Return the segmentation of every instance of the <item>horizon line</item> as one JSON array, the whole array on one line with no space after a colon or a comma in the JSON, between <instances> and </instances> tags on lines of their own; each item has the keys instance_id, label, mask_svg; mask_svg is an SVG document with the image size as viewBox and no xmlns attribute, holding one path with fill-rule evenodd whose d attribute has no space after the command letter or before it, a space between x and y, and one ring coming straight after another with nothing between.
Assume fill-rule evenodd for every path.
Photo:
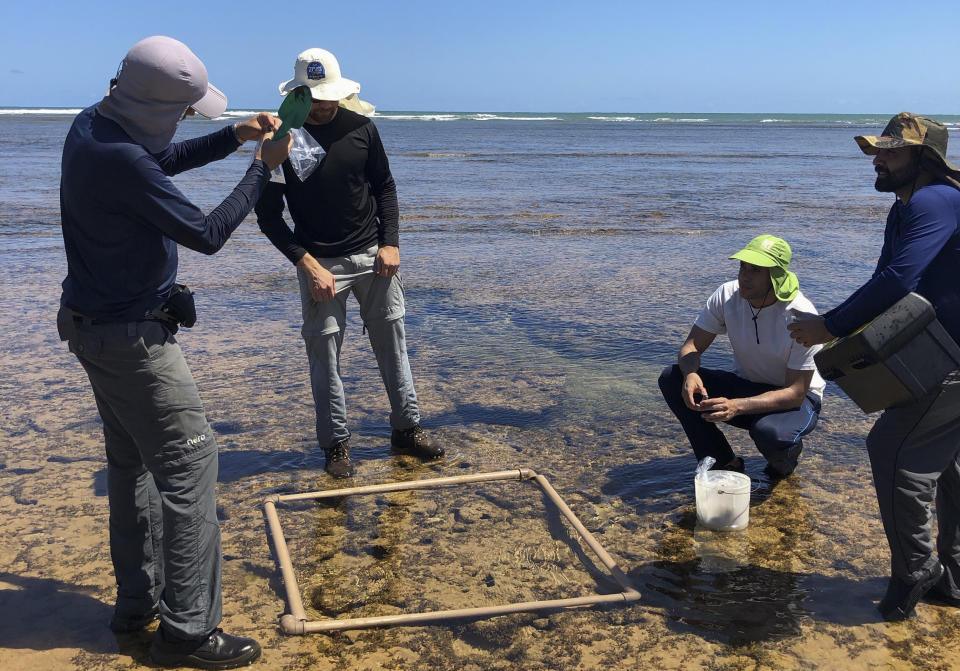
<instances>
[{"instance_id":1,"label":"horizon line","mask_svg":"<svg viewBox=\"0 0 960 671\"><path fill-rule=\"evenodd\" d=\"M796 111L770 110L744 111L666 110L633 111L621 110L592 110L578 111L546 110L502 110L432 109L411 109L398 108L377 110L377 113L455 114L532 114L539 115L556 114L571 115L594 114L625 114L629 115L684 114L718 115L725 114L750 115L773 114L798 116L803 115L870 116L894 115L898 112L874 112ZM0 105L0 110L64 110L83 109L97 103L86 105ZM259 108L249 105L226 108L225 112L262 111L270 111L270 108ZM960 116L960 114L937 114L941 116Z\"/></svg>"}]
</instances>

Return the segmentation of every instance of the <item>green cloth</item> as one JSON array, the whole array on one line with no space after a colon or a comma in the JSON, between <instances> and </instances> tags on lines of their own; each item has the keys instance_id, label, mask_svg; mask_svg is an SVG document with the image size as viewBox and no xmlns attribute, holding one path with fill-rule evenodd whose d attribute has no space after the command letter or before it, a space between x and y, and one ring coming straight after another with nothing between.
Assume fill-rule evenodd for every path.
<instances>
[{"instance_id":1,"label":"green cloth","mask_svg":"<svg viewBox=\"0 0 960 671\"><path fill-rule=\"evenodd\" d=\"M309 88L305 86L299 86L287 95L278 110L278 115L282 122L281 126L272 139L277 140L283 138L291 128L301 128L309 114L312 105L312 101Z\"/></svg>"}]
</instances>

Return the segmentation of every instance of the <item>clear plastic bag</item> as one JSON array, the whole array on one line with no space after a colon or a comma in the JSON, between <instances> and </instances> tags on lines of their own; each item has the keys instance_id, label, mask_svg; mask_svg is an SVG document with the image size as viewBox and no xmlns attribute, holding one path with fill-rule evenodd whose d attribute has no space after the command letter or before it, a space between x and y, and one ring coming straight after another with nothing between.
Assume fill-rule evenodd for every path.
<instances>
[{"instance_id":1,"label":"clear plastic bag","mask_svg":"<svg viewBox=\"0 0 960 671\"><path fill-rule=\"evenodd\" d=\"M301 128L297 128L289 130L293 138L293 142L288 159L292 168L300 181L306 181L316 168L325 155L324 149L307 131Z\"/></svg>"},{"instance_id":2,"label":"clear plastic bag","mask_svg":"<svg viewBox=\"0 0 960 671\"><path fill-rule=\"evenodd\" d=\"M285 178L281 164L272 170L270 174L270 182L273 182L281 184L285 184ZM259 140L250 162L251 166L264 143L264 139Z\"/></svg>"},{"instance_id":3,"label":"clear plastic bag","mask_svg":"<svg viewBox=\"0 0 960 671\"><path fill-rule=\"evenodd\" d=\"M271 170L270 181L281 184L285 184L285 179L282 167L282 164Z\"/></svg>"},{"instance_id":4,"label":"clear plastic bag","mask_svg":"<svg viewBox=\"0 0 960 671\"><path fill-rule=\"evenodd\" d=\"M700 461L695 471L695 478L703 483L707 478L707 474L716 462L715 458L708 456Z\"/></svg>"},{"instance_id":5,"label":"clear plastic bag","mask_svg":"<svg viewBox=\"0 0 960 671\"><path fill-rule=\"evenodd\" d=\"M292 169L301 182L305 181L315 170L325 155L325 151L307 131L301 128L297 128L288 130L293 139L293 143L288 158ZM286 184L282 165L271 171L270 182Z\"/></svg>"}]
</instances>

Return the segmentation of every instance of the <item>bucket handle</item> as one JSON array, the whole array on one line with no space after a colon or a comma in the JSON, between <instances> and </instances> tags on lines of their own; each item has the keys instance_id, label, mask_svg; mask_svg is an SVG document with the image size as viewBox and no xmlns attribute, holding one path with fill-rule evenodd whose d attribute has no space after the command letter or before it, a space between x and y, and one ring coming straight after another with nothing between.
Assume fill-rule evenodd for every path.
<instances>
[{"instance_id":1,"label":"bucket handle","mask_svg":"<svg viewBox=\"0 0 960 671\"><path fill-rule=\"evenodd\" d=\"M751 478L750 479L751 486L749 492L752 494L759 490L763 483L759 479ZM736 492L729 492L722 489L718 489L716 493L719 494L728 495L726 494L732 495Z\"/></svg>"}]
</instances>

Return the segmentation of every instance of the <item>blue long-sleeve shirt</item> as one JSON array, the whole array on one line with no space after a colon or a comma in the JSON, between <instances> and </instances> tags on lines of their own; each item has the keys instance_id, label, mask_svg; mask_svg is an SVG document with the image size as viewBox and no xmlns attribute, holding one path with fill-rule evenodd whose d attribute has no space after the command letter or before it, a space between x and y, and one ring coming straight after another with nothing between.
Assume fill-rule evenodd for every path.
<instances>
[{"instance_id":1,"label":"blue long-sleeve shirt","mask_svg":"<svg viewBox=\"0 0 960 671\"><path fill-rule=\"evenodd\" d=\"M263 161L255 160L233 192L207 216L172 183L170 176L224 158L240 146L230 126L204 136L172 144L155 155L130 138L117 123L100 115L92 105L77 116L64 143L61 176L61 221L68 268L63 284L62 303L76 311L95 318L111 321L137 320L167 297L175 281L178 263L177 244L211 255L220 249L249 212L269 179L269 169Z\"/></svg>"},{"instance_id":2,"label":"blue long-sleeve shirt","mask_svg":"<svg viewBox=\"0 0 960 671\"><path fill-rule=\"evenodd\" d=\"M896 201L888 214L883 245L876 269L871 279L841 304L825 314L825 326L834 336L846 336L877 316L911 291L921 294L934 305L939 320L955 341L960 342L960 207L960 191L944 183L935 183L918 189L906 203Z\"/></svg>"}]
</instances>

